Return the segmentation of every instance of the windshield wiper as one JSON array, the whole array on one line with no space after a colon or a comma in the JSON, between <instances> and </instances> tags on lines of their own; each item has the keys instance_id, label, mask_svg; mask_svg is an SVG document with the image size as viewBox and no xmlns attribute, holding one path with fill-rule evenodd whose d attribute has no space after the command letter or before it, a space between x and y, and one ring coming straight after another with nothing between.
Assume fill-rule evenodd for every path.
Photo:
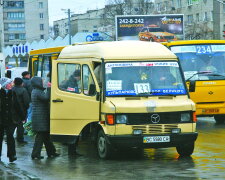
<instances>
[{"instance_id":1,"label":"windshield wiper","mask_svg":"<svg viewBox=\"0 0 225 180\"><path fill-rule=\"evenodd\" d=\"M146 92L142 93L138 93L137 96L147 96L152 95L152 92Z\"/></svg>"},{"instance_id":2,"label":"windshield wiper","mask_svg":"<svg viewBox=\"0 0 225 180\"><path fill-rule=\"evenodd\" d=\"M195 76L199 74L209 74L211 72L207 71L200 71L202 72L198 72L194 74L185 81L188 81Z\"/></svg>"},{"instance_id":3,"label":"windshield wiper","mask_svg":"<svg viewBox=\"0 0 225 180\"><path fill-rule=\"evenodd\" d=\"M106 96L109 97L136 97L138 95L129 95L123 94L125 95L116 95Z\"/></svg>"},{"instance_id":4,"label":"windshield wiper","mask_svg":"<svg viewBox=\"0 0 225 180\"><path fill-rule=\"evenodd\" d=\"M163 96L171 96L176 97L178 95L176 94L163 94Z\"/></svg>"},{"instance_id":5,"label":"windshield wiper","mask_svg":"<svg viewBox=\"0 0 225 180\"><path fill-rule=\"evenodd\" d=\"M225 77L225 75L213 73L211 74L207 74L210 76L218 76Z\"/></svg>"}]
</instances>

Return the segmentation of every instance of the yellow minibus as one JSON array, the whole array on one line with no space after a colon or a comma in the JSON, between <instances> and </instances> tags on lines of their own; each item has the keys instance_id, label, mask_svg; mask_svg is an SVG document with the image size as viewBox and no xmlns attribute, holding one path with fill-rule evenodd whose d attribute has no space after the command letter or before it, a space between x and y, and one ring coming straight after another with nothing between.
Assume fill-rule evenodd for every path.
<instances>
[{"instance_id":1,"label":"yellow minibus","mask_svg":"<svg viewBox=\"0 0 225 180\"><path fill-rule=\"evenodd\" d=\"M102 42L86 44L78 44L64 47L35 50L30 52L29 68L33 75L42 77L44 82L51 82L50 134L53 140L69 143L74 143L79 136L88 133L95 139L98 154L100 158L108 158L113 154L115 149L126 148L133 148L137 149L150 148L176 147L178 153L182 156L188 156L193 153L195 141L198 135L196 131L196 124L195 105L189 96L177 56L172 53L169 49L159 43L154 42L128 41L117 41L115 42Z\"/></svg>"},{"instance_id":2,"label":"yellow minibus","mask_svg":"<svg viewBox=\"0 0 225 180\"><path fill-rule=\"evenodd\" d=\"M216 123L220 124L225 122L225 98L224 94L225 90L225 40L184 40L182 41L175 41L169 42L164 44L174 53L178 56L184 73L185 79L189 88L190 95L192 100L196 103L196 116L214 116Z\"/></svg>"}]
</instances>

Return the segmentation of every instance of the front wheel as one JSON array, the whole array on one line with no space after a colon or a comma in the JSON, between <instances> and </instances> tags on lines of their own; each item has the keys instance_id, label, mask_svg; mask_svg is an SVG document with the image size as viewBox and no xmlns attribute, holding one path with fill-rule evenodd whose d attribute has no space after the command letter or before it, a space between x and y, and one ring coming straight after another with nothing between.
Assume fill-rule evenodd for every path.
<instances>
[{"instance_id":1,"label":"front wheel","mask_svg":"<svg viewBox=\"0 0 225 180\"><path fill-rule=\"evenodd\" d=\"M225 121L225 115L218 115L214 116L214 118L216 122L216 124L223 124Z\"/></svg>"},{"instance_id":2,"label":"front wheel","mask_svg":"<svg viewBox=\"0 0 225 180\"><path fill-rule=\"evenodd\" d=\"M179 155L182 156L189 156L193 153L194 149L194 141L193 143L183 144L176 147L176 149Z\"/></svg>"},{"instance_id":3,"label":"front wheel","mask_svg":"<svg viewBox=\"0 0 225 180\"><path fill-rule=\"evenodd\" d=\"M103 130L101 130L98 132L97 143L97 149L99 157L103 159L107 159L112 155L111 152L112 154L112 149L111 145L107 142L107 139L105 133L104 134Z\"/></svg>"}]
</instances>

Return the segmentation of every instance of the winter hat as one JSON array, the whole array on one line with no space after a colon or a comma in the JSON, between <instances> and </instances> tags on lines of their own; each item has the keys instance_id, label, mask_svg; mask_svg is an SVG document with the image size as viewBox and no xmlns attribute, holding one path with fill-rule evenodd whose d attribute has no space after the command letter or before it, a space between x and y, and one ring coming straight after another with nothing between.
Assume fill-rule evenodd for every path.
<instances>
[{"instance_id":1,"label":"winter hat","mask_svg":"<svg viewBox=\"0 0 225 180\"><path fill-rule=\"evenodd\" d=\"M3 89L4 88L5 88L7 84L11 83L14 81L8 78L4 77L0 79L0 83Z\"/></svg>"},{"instance_id":2,"label":"winter hat","mask_svg":"<svg viewBox=\"0 0 225 180\"><path fill-rule=\"evenodd\" d=\"M76 70L73 75L75 76L73 77L77 77L81 76L81 71L80 70Z\"/></svg>"},{"instance_id":3,"label":"winter hat","mask_svg":"<svg viewBox=\"0 0 225 180\"><path fill-rule=\"evenodd\" d=\"M18 86L22 85L23 81L21 78L17 77L14 79L14 83L17 87Z\"/></svg>"}]
</instances>

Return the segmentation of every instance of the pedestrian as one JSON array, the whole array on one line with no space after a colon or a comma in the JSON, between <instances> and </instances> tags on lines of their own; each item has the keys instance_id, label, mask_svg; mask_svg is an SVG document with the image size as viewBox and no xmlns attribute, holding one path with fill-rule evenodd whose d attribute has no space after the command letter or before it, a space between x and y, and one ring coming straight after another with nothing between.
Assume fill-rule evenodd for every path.
<instances>
[{"instance_id":1,"label":"pedestrian","mask_svg":"<svg viewBox=\"0 0 225 180\"><path fill-rule=\"evenodd\" d=\"M26 71L25 71L21 74L22 76L23 84L24 88L28 91L29 95L31 96L32 89L30 77L31 77L30 74L30 72Z\"/></svg>"},{"instance_id":2,"label":"pedestrian","mask_svg":"<svg viewBox=\"0 0 225 180\"><path fill-rule=\"evenodd\" d=\"M23 86L27 91L29 95L29 96L31 100L31 94L33 87L32 89L31 81L30 76L31 78L30 72L26 71L25 71L21 73L23 81ZM30 123L31 119L32 111L32 104L30 101L29 107L27 111L27 115L26 122L29 123Z\"/></svg>"},{"instance_id":3,"label":"pedestrian","mask_svg":"<svg viewBox=\"0 0 225 180\"><path fill-rule=\"evenodd\" d=\"M27 91L23 86L23 80L20 78L18 77L14 79L14 87L12 88L14 104L15 105L14 109L12 113L15 123L16 121L17 127L17 142L20 143L27 143L24 139L24 129L23 125L26 121L27 115L27 111L29 107L30 99L29 95Z\"/></svg>"},{"instance_id":4,"label":"pedestrian","mask_svg":"<svg viewBox=\"0 0 225 180\"><path fill-rule=\"evenodd\" d=\"M13 82L11 79L7 78L1 78L0 81L1 85L0 94L0 137L0 156L1 158L2 149L2 145L3 141L4 133L6 133L7 141L7 157L8 157L10 162L13 162L18 159L17 158L16 156L15 141L13 135L16 127L16 123L13 120L12 113L13 107L12 92Z\"/></svg>"},{"instance_id":5,"label":"pedestrian","mask_svg":"<svg viewBox=\"0 0 225 180\"><path fill-rule=\"evenodd\" d=\"M31 80L31 84L33 88L31 95L31 99L33 108L32 113L32 127L33 129L36 133L35 140L31 156L32 159L42 159L45 157L41 156L41 150L44 143L46 150L48 157L56 157L60 155L56 152L56 151L55 147L51 141L50 138L50 111L49 107L50 95L50 88L47 88L47 92L44 92L45 88L43 86L43 82L41 77L33 77Z\"/></svg>"}]
</instances>

